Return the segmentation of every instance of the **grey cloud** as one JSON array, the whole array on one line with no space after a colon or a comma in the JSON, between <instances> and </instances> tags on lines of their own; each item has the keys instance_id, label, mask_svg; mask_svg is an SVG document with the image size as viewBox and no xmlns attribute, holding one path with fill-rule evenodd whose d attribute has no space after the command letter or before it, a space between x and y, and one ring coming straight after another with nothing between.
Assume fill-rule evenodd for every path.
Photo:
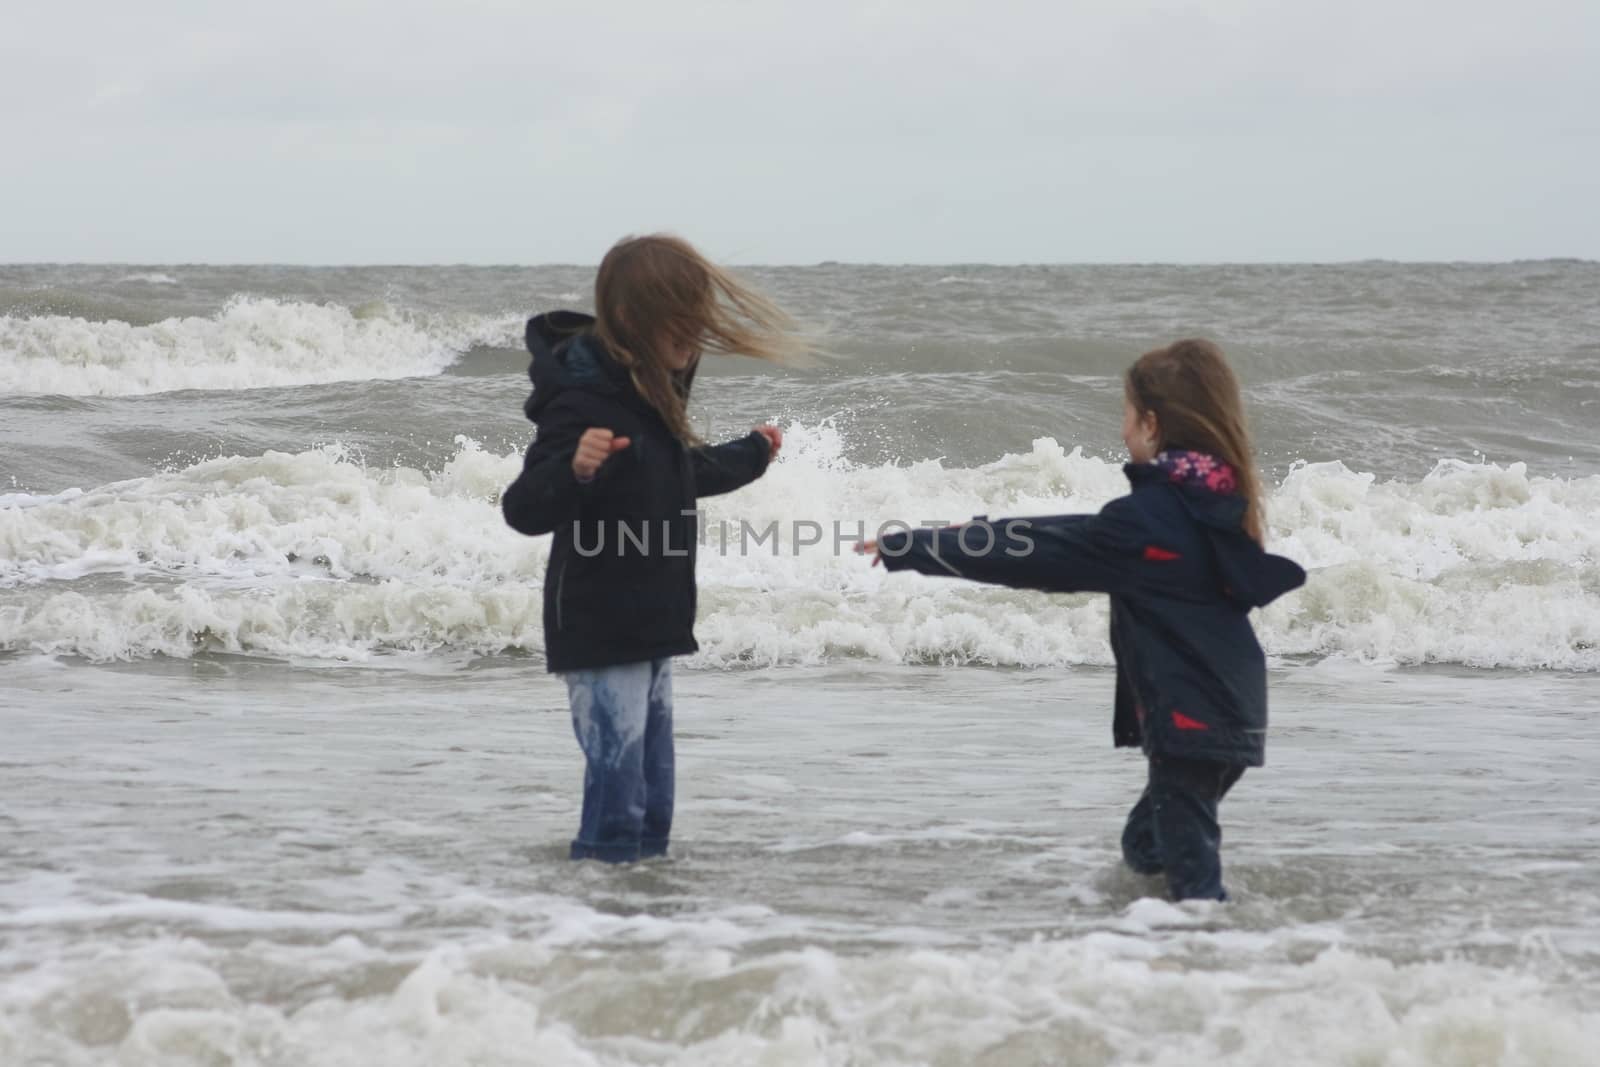
<instances>
[{"instance_id":1,"label":"grey cloud","mask_svg":"<svg viewBox=\"0 0 1600 1067\"><path fill-rule=\"evenodd\" d=\"M82 1L24 7L0 43L0 134L27 164L0 172L0 196L29 208L0 219L0 255L16 258L371 260L590 260L620 231L672 227L747 259L1189 259L1600 255L1600 227L1569 175L1600 166L1591 101L1600 97L1600 7L1582 0L1361 2L1053 3L881 0L875 3L394 3L288 0L268 8L161 2L136 8Z\"/></svg>"}]
</instances>

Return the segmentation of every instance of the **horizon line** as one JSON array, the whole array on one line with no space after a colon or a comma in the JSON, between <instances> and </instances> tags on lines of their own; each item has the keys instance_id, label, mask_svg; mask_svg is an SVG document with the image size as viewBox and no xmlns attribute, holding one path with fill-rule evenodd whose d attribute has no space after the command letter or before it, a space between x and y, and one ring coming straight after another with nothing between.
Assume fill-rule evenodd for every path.
<instances>
[{"instance_id":1,"label":"horizon line","mask_svg":"<svg viewBox=\"0 0 1600 1067\"><path fill-rule=\"evenodd\" d=\"M738 268L814 269L832 267L923 268L1126 267L1328 267L1374 265L1419 266L1500 266L1543 263L1600 264L1600 260L1581 256L1547 256L1504 259L1402 259L1387 257L1366 257L1354 259L1256 260L1027 260L1006 262L987 260L828 260L752 262L717 259L722 265ZM0 268L49 267L159 267L360 269L427 268L514 269L553 268L596 269L598 262L557 261L535 262L488 261L320 261L310 262L272 261L174 260L170 261L109 259L105 260L0 260Z\"/></svg>"}]
</instances>

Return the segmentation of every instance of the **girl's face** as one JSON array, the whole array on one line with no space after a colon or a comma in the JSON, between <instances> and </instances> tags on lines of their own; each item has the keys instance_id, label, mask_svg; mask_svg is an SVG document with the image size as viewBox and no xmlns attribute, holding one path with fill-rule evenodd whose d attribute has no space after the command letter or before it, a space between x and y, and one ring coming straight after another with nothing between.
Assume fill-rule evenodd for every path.
<instances>
[{"instance_id":1,"label":"girl's face","mask_svg":"<svg viewBox=\"0 0 1600 1067\"><path fill-rule=\"evenodd\" d=\"M666 328L659 333L656 350L662 360L671 371L680 372L689 368L698 360L701 348L697 331L692 333L685 329Z\"/></svg>"},{"instance_id":2,"label":"girl's face","mask_svg":"<svg viewBox=\"0 0 1600 1067\"><path fill-rule=\"evenodd\" d=\"M1140 413L1131 402L1125 399L1122 429L1122 438L1128 450L1131 460L1136 463L1148 463L1154 459L1159 448L1159 431L1155 412Z\"/></svg>"},{"instance_id":3,"label":"girl's face","mask_svg":"<svg viewBox=\"0 0 1600 1067\"><path fill-rule=\"evenodd\" d=\"M700 353L697 345L677 340L670 340L660 348L664 359L671 370L682 371L693 365L698 358Z\"/></svg>"}]
</instances>

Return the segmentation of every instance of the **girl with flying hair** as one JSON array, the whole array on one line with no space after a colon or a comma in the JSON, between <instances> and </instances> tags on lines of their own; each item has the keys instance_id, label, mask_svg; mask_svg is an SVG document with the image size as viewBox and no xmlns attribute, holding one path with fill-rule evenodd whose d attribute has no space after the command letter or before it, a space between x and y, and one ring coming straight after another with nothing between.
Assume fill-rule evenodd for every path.
<instances>
[{"instance_id":1,"label":"girl with flying hair","mask_svg":"<svg viewBox=\"0 0 1600 1067\"><path fill-rule=\"evenodd\" d=\"M501 497L506 522L525 535L553 535L542 600L547 669L566 681L574 730L586 760L581 820L570 857L622 863L667 853L674 806L671 658L695 652L697 499L736 490L762 476L783 443L780 429L766 424L731 442L708 447L694 434L686 408L699 359L706 352L777 360L801 349L788 315L676 237L656 235L624 239L607 252L596 275L594 316L560 310L531 318L526 333L533 392L524 409L538 428L520 475Z\"/></svg>"}]
</instances>

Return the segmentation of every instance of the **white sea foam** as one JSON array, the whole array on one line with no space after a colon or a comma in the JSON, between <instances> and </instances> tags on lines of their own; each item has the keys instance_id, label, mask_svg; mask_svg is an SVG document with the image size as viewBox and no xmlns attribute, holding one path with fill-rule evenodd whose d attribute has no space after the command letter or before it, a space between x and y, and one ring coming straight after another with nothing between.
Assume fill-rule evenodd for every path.
<instances>
[{"instance_id":1,"label":"white sea foam","mask_svg":"<svg viewBox=\"0 0 1600 1067\"><path fill-rule=\"evenodd\" d=\"M48 927L153 921L231 931L348 930L392 925L399 917L394 913L365 915L335 913L323 911L270 912L213 904L201 904L185 901L140 899L100 905L67 904L26 907L0 916L0 928Z\"/></svg>"},{"instance_id":2,"label":"white sea foam","mask_svg":"<svg viewBox=\"0 0 1600 1067\"><path fill-rule=\"evenodd\" d=\"M178 471L84 491L0 503L0 586L11 590L0 614L0 647L110 659L211 650L357 660L392 651L481 653L541 649L539 593L549 540L522 538L504 527L494 498L521 468L518 454L494 455L465 438L441 470L371 469L339 447L212 460ZM891 518L912 522L1093 510L1126 486L1119 466L1042 439L1030 451L970 470L934 462L866 467L846 461L838 433L824 426L791 428L785 454L765 479L736 494L709 500L701 568L700 665L819 663L839 659L1036 666L1110 663L1104 597L1029 593L881 571L834 540ZM1268 653L1408 664L1438 662L1494 667L1600 670L1600 478L1537 478L1522 467L1445 463L1419 482L1382 482L1336 463L1298 467L1271 496L1272 546L1307 565L1311 581L1256 616ZM757 531L776 523L777 538L740 544L741 523Z\"/></svg>"},{"instance_id":3,"label":"white sea foam","mask_svg":"<svg viewBox=\"0 0 1600 1067\"><path fill-rule=\"evenodd\" d=\"M0 1057L11 1063L291 1062L308 1065L468 1063L578 1065L670 1064L725 1065L1093 1062L1108 1065L1455 1064L1556 1067L1586 1063L1600 1036L1600 1019L1554 982L1462 961L1403 964L1334 947L1291 963L1292 931L1264 935L1250 963L1220 971L1186 959L1228 950L1224 936L1177 930L1161 939L1103 936L982 948L898 947L855 956L816 946L748 955L691 937L660 950L636 945L616 956L541 939L441 945L424 954L392 955L345 936L323 946L253 945L234 951L176 939L98 950L89 958L42 963L0 993ZM295 985L238 988L227 976L249 968L302 977Z\"/></svg>"},{"instance_id":4,"label":"white sea foam","mask_svg":"<svg viewBox=\"0 0 1600 1067\"><path fill-rule=\"evenodd\" d=\"M0 392L43 394L117 396L184 390L232 390L439 374L475 344L518 344L521 316L500 317L428 315L377 305L354 310L338 305L237 297L213 317L172 318L148 326L63 316L0 316Z\"/></svg>"},{"instance_id":5,"label":"white sea foam","mask_svg":"<svg viewBox=\"0 0 1600 1067\"><path fill-rule=\"evenodd\" d=\"M49 503L72 499L83 494L82 490L74 488L58 494L40 494L16 493L0 494L0 509L9 508L24 508Z\"/></svg>"}]
</instances>

